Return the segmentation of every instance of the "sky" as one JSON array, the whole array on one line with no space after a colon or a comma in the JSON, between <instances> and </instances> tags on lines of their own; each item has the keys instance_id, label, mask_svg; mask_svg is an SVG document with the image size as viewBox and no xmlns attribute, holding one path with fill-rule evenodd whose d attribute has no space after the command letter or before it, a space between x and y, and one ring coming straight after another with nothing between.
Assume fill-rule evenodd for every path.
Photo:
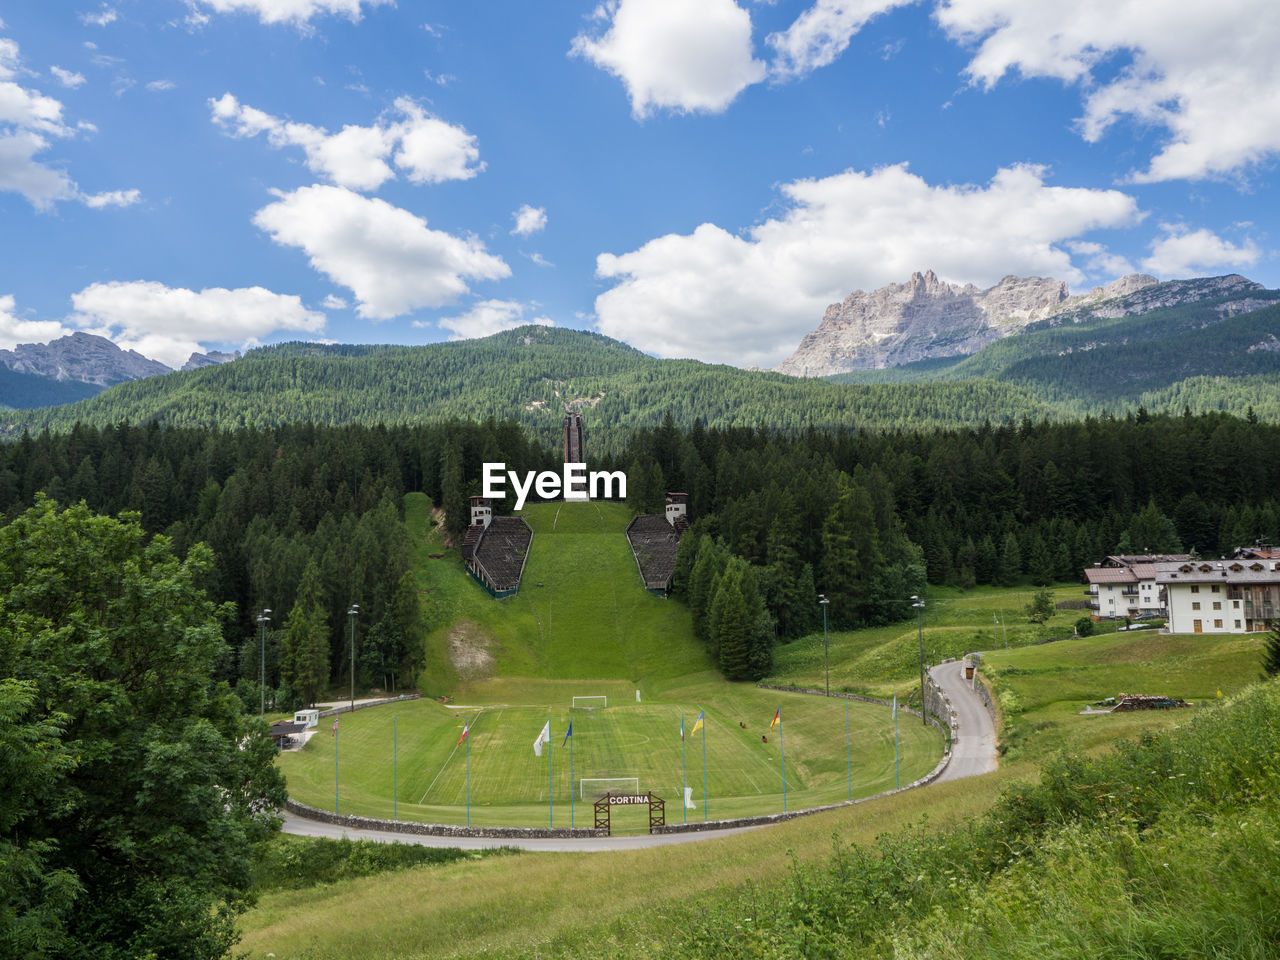
<instances>
[{"instance_id":1,"label":"sky","mask_svg":"<svg viewBox=\"0 0 1280 960\"><path fill-rule=\"evenodd\" d=\"M1077 293L1135 271L1166 279L1234 273L1280 288L1280 204L1275 182L1280 133L1280 5L1270 0L920 0L640 0L444 3L372 0L0 0L0 349L88 330L175 367L196 351L244 349L288 340L414 344L483 336L528 322L601 332L654 355L769 368L787 357L833 302L933 269L943 280L989 287L1007 275L1055 277Z\"/></svg>"}]
</instances>

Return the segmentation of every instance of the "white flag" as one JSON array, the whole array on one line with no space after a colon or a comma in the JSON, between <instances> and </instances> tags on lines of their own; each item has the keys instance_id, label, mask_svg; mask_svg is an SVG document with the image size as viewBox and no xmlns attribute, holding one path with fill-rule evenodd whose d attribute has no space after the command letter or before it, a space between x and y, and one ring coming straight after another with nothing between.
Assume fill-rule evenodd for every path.
<instances>
[{"instance_id":1,"label":"white flag","mask_svg":"<svg viewBox=\"0 0 1280 960\"><path fill-rule=\"evenodd\" d=\"M896 720L897 706L896 691L893 696L892 718Z\"/></svg>"},{"instance_id":2,"label":"white flag","mask_svg":"<svg viewBox=\"0 0 1280 960\"><path fill-rule=\"evenodd\" d=\"M549 719L541 732L536 736L533 746L534 751L536 756L541 757L542 753L542 744L550 742Z\"/></svg>"},{"instance_id":3,"label":"white flag","mask_svg":"<svg viewBox=\"0 0 1280 960\"><path fill-rule=\"evenodd\" d=\"M684 801L686 809L696 809L696 805L692 800L693 787L684 787Z\"/></svg>"}]
</instances>

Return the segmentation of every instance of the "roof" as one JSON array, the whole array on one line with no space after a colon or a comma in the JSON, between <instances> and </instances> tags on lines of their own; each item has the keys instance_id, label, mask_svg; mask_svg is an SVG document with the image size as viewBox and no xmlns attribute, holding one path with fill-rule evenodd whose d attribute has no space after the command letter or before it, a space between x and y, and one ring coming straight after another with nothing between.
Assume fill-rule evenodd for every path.
<instances>
[{"instance_id":1,"label":"roof","mask_svg":"<svg viewBox=\"0 0 1280 960\"><path fill-rule=\"evenodd\" d=\"M1181 562L1191 559L1190 554L1144 554L1140 555L1111 555L1107 557L1107 564L1118 566L1132 566L1140 564L1152 564L1158 562Z\"/></svg>"},{"instance_id":2,"label":"roof","mask_svg":"<svg viewBox=\"0 0 1280 960\"><path fill-rule=\"evenodd\" d=\"M1156 579L1158 583L1174 585L1181 583L1280 584L1280 561L1251 559L1227 560L1191 560L1181 563L1156 563Z\"/></svg>"},{"instance_id":3,"label":"roof","mask_svg":"<svg viewBox=\"0 0 1280 960\"><path fill-rule=\"evenodd\" d=\"M1093 567L1085 570L1085 576L1088 583L1095 584L1128 583L1136 583L1139 578L1132 569L1125 567Z\"/></svg>"},{"instance_id":4,"label":"roof","mask_svg":"<svg viewBox=\"0 0 1280 960\"><path fill-rule=\"evenodd\" d=\"M518 588L533 533L527 523L521 517L494 517L473 548L473 560L484 569L492 589L499 592Z\"/></svg>"}]
</instances>

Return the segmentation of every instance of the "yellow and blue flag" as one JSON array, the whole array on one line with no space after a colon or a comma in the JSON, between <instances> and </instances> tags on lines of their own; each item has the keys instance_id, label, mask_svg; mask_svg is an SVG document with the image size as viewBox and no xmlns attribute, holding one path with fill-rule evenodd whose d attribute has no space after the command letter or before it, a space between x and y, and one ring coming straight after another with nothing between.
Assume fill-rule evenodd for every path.
<instances>
[{"instance_id":1,"label":"yellow and blue flag","mask_svg":"<svg viewBox=\"0 0 1280 960\"><path fill-rule=\"evenodd\" d=\"M700 712L695 722L690 731L690 736L695 734L703 727L704 717L704 713Z\"/></svg>"}]
</instances>

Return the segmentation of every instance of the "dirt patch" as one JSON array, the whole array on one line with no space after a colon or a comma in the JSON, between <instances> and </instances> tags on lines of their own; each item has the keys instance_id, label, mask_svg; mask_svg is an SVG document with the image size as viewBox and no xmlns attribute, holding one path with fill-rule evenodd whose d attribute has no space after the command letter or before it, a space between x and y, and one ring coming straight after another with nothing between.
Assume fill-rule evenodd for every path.
<instances>
[{"instance_id":1,"label":"dirt patch","mask_svg":"<svg viewBox=\"0 0 1280 960\"><path fill-rule=\"evenodd\" d=\"M455 546L445 523L446 518L445 511L441 508L432 506L429 511L432 526L439 530L441 538L445 546L449 548L454 548Z\"/></svg>"},{"instance_id":2,"label":"dirt patch","mask_svg":"<svg viewBox=\"0 0 1280 960\"><path fill-rule=\"evenodd\" d=\"M453 626L448 635L449 654L453 666L460 680L465 682L486 679L492 675L494 658L491 652L493 641L479 626L468 621L461 621Z\"/></svg>"}]
</instances>

